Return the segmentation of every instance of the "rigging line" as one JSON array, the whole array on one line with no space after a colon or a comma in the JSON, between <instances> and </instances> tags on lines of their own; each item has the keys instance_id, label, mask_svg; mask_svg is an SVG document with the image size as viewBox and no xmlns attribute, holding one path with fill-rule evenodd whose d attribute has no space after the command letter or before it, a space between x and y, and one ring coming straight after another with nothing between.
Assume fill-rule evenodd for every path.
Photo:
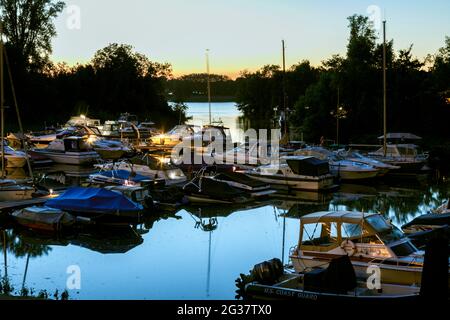
<instances>
[{"instance_id":1,"label":"rigging line","mask_svg":"<svg viewBox=\"0 0 450 320\"><path fill-rule=\"evenodd\" d=\"M18 121L20 133L20 137L19 138L22 142L27 162L27 164L30 176L33 180L33 184L35 180L30 160L28 153L28 146L25 140L25 137L19 109L18 104L17 98L14 85L13 83L13 79L10 65L8 57L6 50L3 50L5 60L7 68L9 78L11 86L11 91Z\"/></svg>"}]
</instances>

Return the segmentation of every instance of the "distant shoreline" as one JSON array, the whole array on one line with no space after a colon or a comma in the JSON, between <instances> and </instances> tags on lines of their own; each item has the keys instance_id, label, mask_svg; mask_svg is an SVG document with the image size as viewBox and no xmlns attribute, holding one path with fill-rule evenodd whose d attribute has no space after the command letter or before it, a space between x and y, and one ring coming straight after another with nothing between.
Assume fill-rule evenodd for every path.
<instances>
[{"instance_id":1,"label":"distant shoreline","mask_svg":"<svg viewBox=\"0 0 450 320\"><path fill-rule=\"evenodd\" d=\"M210 98L212 103L223 102L236 102L236 97L232 96L215 96ZM193 96L182 100L182 102L187 103L196 103L203 102L207 103L208 102L208 98L207 97L199 96L197 97ZM172 103L178 101L174 101L174 100L169 98L168 101Z\"/></svg>"}]
</instances>

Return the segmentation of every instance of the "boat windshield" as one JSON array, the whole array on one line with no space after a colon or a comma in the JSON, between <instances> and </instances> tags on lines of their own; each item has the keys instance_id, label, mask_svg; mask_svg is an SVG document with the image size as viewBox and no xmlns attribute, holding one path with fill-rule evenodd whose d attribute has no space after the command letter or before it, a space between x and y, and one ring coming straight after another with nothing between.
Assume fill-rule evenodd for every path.
<instances>
[{"instance_id":1,"label":"boat windshield","mask_svg":"<svg viewBox=\"0 0 450 320\"><path fill-rule=\"evenodd\" d=\"M405 235L399 229L395 227L391 227L391 229L389 230L385 230L384 232L380 232L378 235L378 237L382 240L384 244L388 245L392 243L396 242L405 238Z\"/></svg>"},{"instance_id":2,"label":"boat windshield","mask_svg":"<svg viewBox=\"0 0 450 320\"><path fill-rule=\"evenodd\" d=\"M414 253L418 251L418 250L411 242L407 241L396 244L392 246L390 246L391 250L398 256L396 257L405 257L409 256Z\"/></svg>"},{"instance_id":3,"label":"boat windshield","mask_svg":"<svg viewBox=\"0 0 450 320\"><path fill-rule=\"evenodd\" d=\"M178 135L182 136L191 135L198 131L194 127L184 126L177 126L168 132L168 135Z\"/></svg>"},{"instance_id":4,"label":"boat windshield","mask_svg":"<svg viewBox=\"0 0 450 320\"><path fill-rule=\"evenodd\" d=\"M389 224L382 216L378 215L373 215L366 218L366 222L378 233L390 230L392 229L392 225Z\"/></svg>"}]
</instances>

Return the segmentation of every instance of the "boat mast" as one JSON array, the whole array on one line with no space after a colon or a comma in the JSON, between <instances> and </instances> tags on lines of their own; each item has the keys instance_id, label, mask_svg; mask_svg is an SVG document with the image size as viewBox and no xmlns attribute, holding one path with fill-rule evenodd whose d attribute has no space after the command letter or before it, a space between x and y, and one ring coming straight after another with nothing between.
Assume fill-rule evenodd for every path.
<instances>
[{"instance_id":1,"label":"boat mast","mask_svg":"<svg viewBox=\"0 0 450 320\"><path fill-rule=\"evenodd\" d=\"M383 124L384 136L383 145L383 149L384 157L388 156L387 155L387 87L386 66L386 20L384 20L383 23Z\"/></svg>"},{"instance_id":2,"label":"boat mast","mask_svg":"<svg viewBox=\"0 0 450 320\"><path fill-rule=\"evenodd\" d=\"M211 126L212 122L211 105L211 93L210 76L210 72L209 53L209 49L206 49L206 58L207 76L207 93L208 97L209 113L209 123Z\"/></svg>"},{"instance_id":3,"label":"boat mast","mask_svg":"<svg viewBox=\"0 0 450 320\"><path fill-rule=\"evenodd\" d=\"M0 22L0 113L1 121L0 119L1 125L0 123L1 129L1 169L2 173L1 174L1 178L5 178L5 167L4 132L4 87L3 64L3 25L1 21Z\"/></svg>"},{"instance_id":4,"label":"boat mast","mask_svg":"<svg viewBox=\"0 0 450 320\"><path fill-rule=\"evenodd\" d=\"M285 42L286 41L282 40L282 45L283 65L283 98L284 118L284 135L287 139L288 130L287 113L287 103L286 84L286 66L285 47Z\"/></svg>"}]
</instances>

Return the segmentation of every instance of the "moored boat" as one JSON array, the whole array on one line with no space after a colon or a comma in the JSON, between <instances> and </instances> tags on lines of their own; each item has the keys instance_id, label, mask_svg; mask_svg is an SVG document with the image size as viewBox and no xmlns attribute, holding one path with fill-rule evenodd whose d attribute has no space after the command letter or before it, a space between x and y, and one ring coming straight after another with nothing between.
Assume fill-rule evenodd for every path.
<instances>
[{"instance_id":1,"label":"moored boat","mask_svg":"<svg viewBox=\"0 0 450 320\"><path fill-rule=\"evenodd\" d=\"M254 197L265 197L275 193L276 191L271 188L270 184L250 178L250 177L243 173L237 172L232 172L228 173L219 173L209 179L225 183L246 193Z\"/></svg>"},{"instance_id":2,"label":"moored boat","mask_svg":"<svg viewBox=\"0 0 450 320\"><path fill-rule=\"evenodd\" d=\"M381 269L381 282L405 285L420 285L423 265L424 253L418 250L406 236L398 229L383 218L380 214L356 212L337 211L313 213L300 218L300 234L298 246L292 252L290 256L294 267L297 272L302 272L318 267L326 268L333 258L348 255L355 269L357 276L365 276L368 266L375 265Z\"/></svg>"},{"instance_id":3,"label":"moored boat","mask_svg":"<svg viewBox=\"0 0 450 320\"><path fill-rule=\"evenodd\" d=\"M337 178L341 180L347 181L351 181L364 180L372 179L378 176L379 170L370 165L365 164L349 160L337 158L336 154L324 148L320 147L310 147L308 148L302 149L295 151L295 155L310 156L329 162L330 168L331 173Z\"/></svg>"},{"instance_id":4,"label":"moored boat","mask_svg":"<svg viewBox=\"0 0 450 320\"><path fill-rule=\"evenodd\" d=\"M384 154L384 148L380 148L380 149L374 152L369 153L368 156L372 158L394 166L398 166L400 168L395 172L402 173L419 173L423 170L426 165L428 161L428 155L424 153L421 153L417 145L411 144L389 144L386 148L386 154Z\"/></svg>"},{"instance_id":5,"label":"moored boat","mask_svg":"<svg viewBox=\"0 0 450 320\"><path fill-rule=\"evenodd\" d=\"M255 266L249 275L242 275L236 282L238 288L237 292L240 297L245 299L268 300L294 300L298 303L308 304L333 302L356 303L409 302L418 301L420 297L420 287L414 286L381 283L377 286L368 287L367 281L358 278L348 256L343 256L331 260L327 268L317 269L302 273L285 271L280 260L276 259L264 262Z\"/></svg>"},{"instance_id":6,"label":"moored boat","mask_svg":"<svg viewBox=\"0 0 450 320\"><path fill-rule=\"evenodd\" d=\"M103 218L108 216L128 218L140 218L143 213L143 207L141 204L137 203L120 193L100 188L86 188L77 187L69 189L59 196L53 199L48 200L45 204L48 207L62 210L77 215L95 218Z\"/></svg>"},{"instance_id":7,"label":"moored boat","mask_svg":"<svg viewBox=\"0 0 450 320\"><path fill-rule=\"evenodd\" d=\"M50 159L56 163L66 164L81 165L86 165L94 163L101 158L100 157L99 154L93 150L88 144L85 138L73 136L74 137L68 137L61 139L57 139L50 143L48 147L44 149L33 149L34 153L39 155L44 156Z\"/></svg>"},{"instance_id":8,"label":"moored boat","mask_svg":"<svg viewBox=\"0 0 450 320\"><path fill-rule=\"evenodd\" d=\"M317 159L313 157L292 156L281 158L281 163L262 166L256 168L245 172L251 178L276 186L282 186L298 190L319 191L326 191L335 188L333 181L334 179L330 172L329 166L328 162Z\"/></svg>"},{"instance_id":9,"label":"moored boat","mask_svg":"<svg viewBox=\"0 0 450 320\"><path fill-rule=\"evenodd\" d=\"M36 206L14 211L11 215L16 222L21 225L28 228L42 231L59 232L64 229L72 227L76 223L77 219L70 214L61 210L47 207L38 207Z\"/></svg>"},{"instance_id":10,"label":"moored boat","mask_svg":"<svg viewBox=\"0 0 450 320\"><path fill-rule=\"evenodd\" d=\"M129 159L116 162L112 162L96 165L97 168L104 170L123 171L134 172L139 175L147 177L152 180L163 179L166 185L179 185L184 184L187 180L187 178L181 169L173 165L163 162L156 158L149 155L142 156L144 157L139 156Z\"/></svg>"},{"instance_id":11,"label":"moored boat","mask_svg":"<svg viewBox=\"0 0 450 320\"><path fill-rule=\"evenodd\" d=\"M348 160L356 163L360 163L371 166L378 170L378 176L382 177L390 172L394 172L400 169L400 167L396 166L377 160L367 157L358 152L354 151L348 151L342 150L337 152L337 156L342 159Z\"/></svg>"},{"instance_id":12,"label":"moored boat","mask_svg":"<svg viewBox=\"0 0 450 320\"><path fill-rule=\"evenodd\" d=\"M27 185L23 185L18 183L14 180L4 179L0 179L0 201L14 201L27 200L32 198L35 192L35 188Z\"/></svg>"},{"instance_id":13,"label":"moored boat","mask_svg":"<svg viewBox=\"0 0 450 320\"><path fill-rule=\"evenodd\" d=\"M183 186L183 189L189 202L193 203L208 204L234 204L251 202L253 199L249 194L245 193L241 190L234 187L225 182L216 180L204 175L206 167L197 173L197 175L189 182Z\"/></svg>"}]
</instances>

